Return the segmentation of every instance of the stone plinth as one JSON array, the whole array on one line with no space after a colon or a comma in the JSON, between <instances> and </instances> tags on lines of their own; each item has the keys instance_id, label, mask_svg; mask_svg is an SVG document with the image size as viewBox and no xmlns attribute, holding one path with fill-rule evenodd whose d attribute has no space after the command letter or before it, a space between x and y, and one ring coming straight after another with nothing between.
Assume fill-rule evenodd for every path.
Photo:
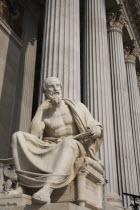
<instances>
[{"instance_id":1,"label":"stone plinth","mask_svg":"<svg viewBox=\"0 0 140 210\"><path fill-rule=\"evenodd\" d=\"M51 197L52 201L52 203L51 204L39 205L33 202L31 196L25 195L26 194L18 195L12 195L14 196L6 195L1 195L0 198L0 210L9 210L7 209L14 210L24 210L22 209L30 210L34 209L43 210L56 210L54 209L60 210L58 209L65 210L81 210L83 209L102 210L103 194L103 187L104 183L103 170L101 166L100 165L95 169L90 166L85 167L81 168L77 176L74 181L73 181L67 186L60 189L54 190L54 191Z\"/></svg>"},{"instance_id":2,"label":"stone plinth","mask_svg":"<svg viewBox=\"0 0 140 210\"><path fill-rule=\"evenodd\" d=\"M80 172L75 180L69 185L60 189L55 190L52 195L52 202L71 202L77 204L78 204L83 207L85 206L86 207L90 209L96 210L100 210L102 209L103 195L103 189L104 179L101 170L95 169L89 166L84 170L80 171Z\"/></svg>"}]
</instances>

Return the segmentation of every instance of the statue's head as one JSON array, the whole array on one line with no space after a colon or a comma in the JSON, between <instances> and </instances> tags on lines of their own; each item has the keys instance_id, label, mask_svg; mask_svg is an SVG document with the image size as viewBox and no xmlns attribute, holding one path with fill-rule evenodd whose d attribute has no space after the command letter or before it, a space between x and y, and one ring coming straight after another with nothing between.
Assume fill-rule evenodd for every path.
<instances>
[{"instance_id":1,"label":"statue's head","mask_svg":"<svg viewBox=\"0 0 140 210\"><path fill-rule=\"evenodd\" d=\"M59 104L61 102L62 98L62 85L60 81L57 77L49 77L45 79L43 86L43 92L45 95L46 99L50 99L51 103L54 104Z\"/></svg>"}]
</instances>

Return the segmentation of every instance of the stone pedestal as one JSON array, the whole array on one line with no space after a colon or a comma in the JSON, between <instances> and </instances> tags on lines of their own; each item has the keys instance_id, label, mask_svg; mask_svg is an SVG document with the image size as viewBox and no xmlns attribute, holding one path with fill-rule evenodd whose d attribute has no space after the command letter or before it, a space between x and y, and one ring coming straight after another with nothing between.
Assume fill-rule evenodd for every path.
<instances>
[{"instance_id":1,"label":"stone pedestal","mask_svg":"<svg viewBox=\"0 0 140 210\"><path fill-rule=\"evenodd\" d=\"M104 184L103 169L102 172L89 166L88 167L79 171L79 174L78 174L76 179L69 185L63 188L55 190L52 195L52 202L71 202L79 205L82 207L86 207L90 209L96 210L100 210L104 208L102 208L103 196L103 188Z\"/></svg>"},{"instance_id":2,"label":"stone pedestal","mask_svg":"<svg viewBox=\"0 0 140 210\"><path fill-rule=\"evenodd\" d=\"M50 204L43 205L39 205L33 202L31 196L25 195L24 194L20 195L15 195L11 196L7 195L1 195L0 198L0 210L8 210L9 208L15 210L20 210L24 209L29 210L48 210L54 210L58 209L71 210L84 210L88 209L97 210L103 210L102 206L103 198L103 189L104 183L103 170L101 166L99 165L100 166L95 169L91 166L83 167L80 169L78 174L74 181L72 181L69 185L64 187L60 189L54 190L52 195L51 196L52 203Z\"/></svg>"}]
</instances>

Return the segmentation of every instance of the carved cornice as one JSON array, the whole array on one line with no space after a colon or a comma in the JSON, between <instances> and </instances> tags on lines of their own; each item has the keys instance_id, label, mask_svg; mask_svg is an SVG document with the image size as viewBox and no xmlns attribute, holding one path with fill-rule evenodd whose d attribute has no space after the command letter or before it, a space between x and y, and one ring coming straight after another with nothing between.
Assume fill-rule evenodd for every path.
<instances>
[{"instance_id":1,"label":"carved cornice","mask_svg":"<svg viewBox=\"0 0 140 210\"><path fill-rule=\"evenodd\" d=\"M140 88L140 72L135 73L137 74L137 77L138 85Z\"/></svg>"},{"instance_id":2,"label":"carved cornice","mask_svg":"<svg viewBox=\"0 0 140 210\"><path fill-rule=\"evenodd\" d=\"M125 62L130 62L135 64L136 60L137 56L138 58L140 54L140 52L137 47L136 41L135 40L131 40L124 43L124 50Z\"/></svg>"},{"instance_id":3,"label":"carved cornice","mask_svg":"<svg viewBox=\"0 0 140 210\"><path fill-rule=\"evenodd\" d=\"M118 9L114 9L107 14L107 21L108 31L113 30L117 31L122 32L123 27L126 26L127 22L123 9L123 5L121 4L119 4L117 8Z\"/></svg>"}]
</instances>

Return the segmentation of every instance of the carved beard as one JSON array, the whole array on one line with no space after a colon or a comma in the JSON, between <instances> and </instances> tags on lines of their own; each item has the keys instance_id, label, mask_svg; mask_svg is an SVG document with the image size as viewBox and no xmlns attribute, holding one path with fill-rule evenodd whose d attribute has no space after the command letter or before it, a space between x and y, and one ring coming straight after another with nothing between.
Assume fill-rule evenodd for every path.
<instances>
[{"instance_id":1,"label":"carved beard","mask_svg":"<svg viewBox=\"0 0 140 210\"><path fill-rule=\"evenodd\" d=\"M55 92L50 95L48 95L48 97L50 100L50 101L53 105L57 105L60 104L60 103L62 99L62 94L58 92Z\"/></svg>"}]
</instances>

